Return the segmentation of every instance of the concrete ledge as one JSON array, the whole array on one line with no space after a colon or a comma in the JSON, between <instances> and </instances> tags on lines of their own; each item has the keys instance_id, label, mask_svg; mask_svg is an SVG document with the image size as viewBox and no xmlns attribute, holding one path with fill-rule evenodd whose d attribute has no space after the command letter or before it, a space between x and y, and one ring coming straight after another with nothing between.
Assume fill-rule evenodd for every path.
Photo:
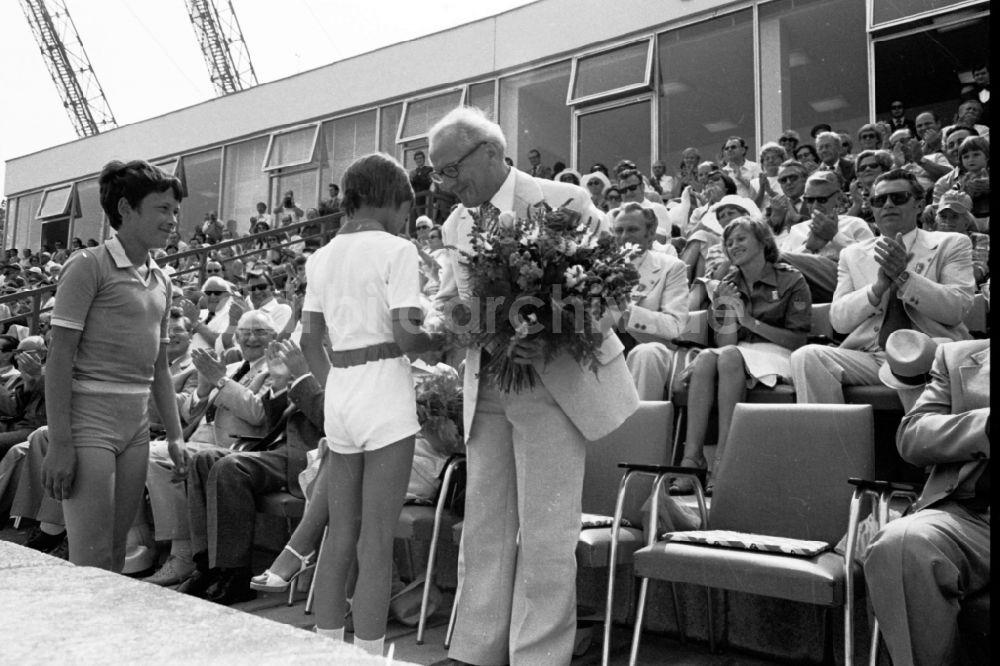
<instances>
[{"instance_id":1,"label":"concrete ledge","mask_svg":"<svg viewBox=\"0 0 1000 666\"><path fill-rule=\"evenodd\" d=\"M371 666L386 664L384 659L370 656L349 644L335 643L309 632L98 569L79 567L9 542L0 542L0 636L4 663L31 664L71 663L76 664L112 664L131 663L154 664L201 663L224 664L341 664Z\"/></svg>"}]
</instances>

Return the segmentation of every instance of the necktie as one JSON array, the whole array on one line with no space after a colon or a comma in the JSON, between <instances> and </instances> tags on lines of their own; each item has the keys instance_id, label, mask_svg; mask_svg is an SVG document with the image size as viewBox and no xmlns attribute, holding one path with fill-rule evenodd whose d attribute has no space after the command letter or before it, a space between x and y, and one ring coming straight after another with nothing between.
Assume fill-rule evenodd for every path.
<instances>
[{"instance_id":1,"label":"necktie","mask_svg":"<svg viewBox=\"0 0 1000 666\"><path fill-rule=\"evenodd\" d=\"M901 329L909 329L913 327L912 322L905 311L903 302L899 299L896 284L889 289L889 295L883 320L878 335L878 344L880 349L884 350L886 341L891 333Z\"/></svg>"},{"instance_id":2,"label":"necktie","mask_svg":"<svg viewBox=\"0 0 1000 666\"><path fill-rule=\"evenodd\" d=\"M499 216L500 212L498 208L490 202L485 202L479 208L479 223L482 229L491 234L497 233Z\"/></svg>"},{"instance_id":3,"label":"necktie","mask_svg":"<svg viewBox=\"0 0 1000 666\"><path fill-rule=\"evenodd\" d=\"M250 363L245 361L243 363L231 379L235 382L239 383L241 379L247 375L250 370ZM217 408L214 402L207 408L205 415L205 419L207 423L212 423L216 416Z\"/></svg>"},{"instance_id":4,"label":"necktie","mask_svg":"<svg viewBox=\"0 0 1000 666\"><path fill-rule=\"evenodd\" d=\"M205 321L206 326L209 322L211 322L215 315L215 311L209 311Z\"/></svg>"}]
</instances>

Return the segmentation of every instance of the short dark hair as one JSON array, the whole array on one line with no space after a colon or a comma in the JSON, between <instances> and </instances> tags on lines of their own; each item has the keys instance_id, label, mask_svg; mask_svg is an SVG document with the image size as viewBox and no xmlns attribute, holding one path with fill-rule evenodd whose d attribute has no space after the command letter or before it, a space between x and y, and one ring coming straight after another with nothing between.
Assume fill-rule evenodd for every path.
<instances>
[{"instance_id":1,"label":"short dark hair","mask_svg":"<svg viewBox=\"0 0 1000 666\"><path fill-rule=\"evenodd\" d=\"M125 163L115 159L104 166L99 178L99 186L101 206L108 217L110 226L117 231L123 222L118 209L118 202L124 197L131 208L136 208L149 193L171 191L179 203L184 197L183 187L179 179L142 160L135 160Z\"/></svg>"},{"instance_id":2,"label":"short dark hair","mask_svg":"<svg viewBox=\"0 0 1000 666\"><path fill-rule=\"evenodd\" d=\"M643 207L641 204L634 202L629 202L618 209L614 217L614 221L625 214L637 214L642 217L646 225L647 230L655 231L659 225L655 213L652 209Z\"/></svg>"},{"instance_id":3,"label":"short dark hair","mask_svg":"<svg viewBox=\"0 0 1000 666\"><path fill-rule=\"evenodd\" d=\"M737 185L733 179L725 173L720 170L717 170L710 173L711 178L714 179L717 177L722 181L724 185L725 195L733 195L737 193Z\"/></svg>"},{"instance_id":4,"label":"short dark hair","mask_svg":"<svg viewBox=\"0 0 1000 666\"><path fill-rule=\"evenodd\" d=\"M397 208L405 202L414 200L414 193L407 173L396 159L384 153L373 153L359 158L348 167L342 178L342 210L349 216L363 206L382 208L392 206Z\"/></svg>"},{"instance_id":5,"label":"short dark hair","mask_svg":"<svg viewBox=\"0 0 1000 666\"><path fill-rule=\"evenodd\" d=\"M810 131L810 136L815 139L818 134L824 131L832 131L832 127L826 123L821 123L814 125Z\"/></svg>"},{"instance_id":6,"label":"short dark hair","mask_svg":"<svg viewBox=\"0 0 1000 666\"><path fill-rule=\"evenodd\" d=\"M819 158L818 154L815 148L812 144L804 143L806 144L799 144L792 153L797 153L804 149L809 151L814 159L818 162Z\"/></svg>"},{"instance_id":7,"label":"short dark hair","mask_svg":"<svg viewBox=\"0 0 1000 666\"><path fill-rule=\"evenodd\" d=\"M882 182L886 182L902 180L907 181L910 185L911 190L917 200L922 200L925 196L925 191L913 173L900 168L895 168L878 176L873 183L873 188Z\"/></svg>"},{"instance_id":8,"label":"short dark hair","mask_svg":"<svg viewBox=\"0 0 1000 666\"><path fill-rule=\"evenodd\" d=\"M426 157L426 156L423 150L417 150L413 155L414 159L415 158L419 156L422 157Z\"/></svg>"},{"instance_id":9,"label":"short dark hair","mask_svg":"<svg viewBox=\"0 0 1000 666\"><path fill-rule=\"evenodd\" d=\"M173 306L170 310L169 315L169 321L181 321L183 326L189 333L193 331L194 326L192 321L184 313L183 309L177 306Z\"/></svg>"},{"instance_id":10,"label":"short dark hair","mask_svg":"<svg viewBox=\"0 0 1000 666\"><path fill-rule=\"evenodd\" d=\"M626 168L617 172L617 178L619 183L630 177L637 177L642 184L644 181L642 173L636 169L632 168Z\"/></svg>"},{"instance_id":11,"label":"short dark hair","mask_svg":"<svg viewBox=\"0 0 1000 666\"><path fill-rule=\"evenodd\" d=\"M731 220L723 231L722 246L727 258L729 257L726 247L726 242L737 229L742 229L752 234L763 246L765 262L776 263L779 257L779 251L770 225L764 221L758 220L748 215L744 215Z\"/></svg>"},{"instance_id":12,"label":"short dark hair","mask_svg":"<svg viewBox=\"0 0 1000 666\"><path fill-rule=\"evenodd\" d=\"M246 272L246 283L250 283L250 280L257 279L263 280L273 289L275 288L275 284L274 280L268 271L264 270L254 270Z\"/></svg>"},{"instance_id":13,"label":"short dark hair","mask_svg":"<svg viewBox=\"0 0 1000 666\"><path fill-rule=\"evenodd\" d=\"M19 340L14 336L6 334L2 334L0 337L0 353L11 352L15 351L19 344Z\"/></svg>"}]
</instances>

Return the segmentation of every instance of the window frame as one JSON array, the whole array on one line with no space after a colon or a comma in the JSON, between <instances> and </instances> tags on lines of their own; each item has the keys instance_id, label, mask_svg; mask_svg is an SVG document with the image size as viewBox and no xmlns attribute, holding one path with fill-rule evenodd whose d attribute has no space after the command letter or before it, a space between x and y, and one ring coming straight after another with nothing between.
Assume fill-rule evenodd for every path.
<instances>
[{"instance_id":1,"label":"window frame","mask_svg":"<svg viewBox=\"0 0 1000 666\"><path fill-rule=\"evenodd\" d=\"M465 106L468 95L468 84L462 84L457 86L453 86L443 89L438 89L431 93L410 97L404 100L396 135L396 146L409 142L426 139L429 135L429 131L412 135L403 136L403 130L406 124L408 114L412 103L418 102L438 97L457 92L459 93L459 100L457 106Z\"/></svg>"},{"instance_id":2,"label":"window frame","mask_svg":"<svg viewBox=\"0 0 1000 666\"><path fill-rule=\"evenodd\" d=\"M306 166L314 162L316 158L316 150L321 121L304 123L274 131L269 134L269 139L262 166L262 171L269 173L296 167ZM281 163L276 165L268 166L274 147L276 139L283 135L301 131L310 127L313 131L310 148L308 154L308 159Z\"/></svg>"},{"instance_id":3,"label":"window frame","mask_svg":"<svg viewBox=\"0 0 1000 666\"><path fill-rule=\"evenodd\" d=\"M76 192L76 181L67 184L63 184L47 188L43 190L39 205L35 213L34 219L44 221L48 221L66 218L70 217L74 209L74 199ZM42 214L49 196L61 190L67 190L66 197L60 212L56 213Z\"/></svg>"},{"instance_id":4,"label":"window frame","mask_svg":"<svg viewBox=\"0 0 1000 666\"><path fill-rule=\"evenodd\" d=\"M619 96L653 90L653 77L655 54L655 41L656 33L650 33L637 37L633 37L574 56L571 61L570 78L567 91L566 106L572 106L591 103ZM616 88L577 97L573 97L577 82L579 63L584 60L644 42L645 41L647 45L646 61L644 73L644 81L631 83Z\"/></svg>"}]
</instances>

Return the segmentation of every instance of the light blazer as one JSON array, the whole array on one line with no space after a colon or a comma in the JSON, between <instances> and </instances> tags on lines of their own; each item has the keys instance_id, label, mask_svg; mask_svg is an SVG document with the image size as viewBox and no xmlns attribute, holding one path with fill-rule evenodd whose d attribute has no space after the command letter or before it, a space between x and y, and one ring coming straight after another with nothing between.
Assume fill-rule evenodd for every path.
<instances>
[{"instance_id":1,"label":"light blazer","mask_svg":"<svg viewBox=\"0 0 1000 666\"><path fill-rule=\"evenodd\" d=\"M944 337L954 340L968 339L970 333L962 321L973 305L975 284L972 266L972 241L965 235L947 232L931 232L918 229L911 250L912 255L907 265L910 277L899 291L899 295L911 320L918 329L932 337ZM876 307L868 302L869 287L876 282L879 266L875 259L874 247L879 239L873 238L845 247L841 253L838 265L838 279L830 310L830 323L835 330L848 336L840 346L847 349L874 350L877 345L877 329L883 321L888 292Z\"/></svg>"},{"instance_id":2,"label":"light blazer","mask_svg":"<svg viewBox=\"0 0 1000 666\"><path fill-rule=\"evenodd\" d=\"M678 258L659 252L647 251L638 264L640 279L632 294L633 306L626 329L638 342L671 342L682 334L686 326L688 317L688 300L687 265Z\"/></svg>"},{"instance_id":3,"label":"light blazer","mask_svg":"<svg viewBox=\"0 0 1000 666\"><path fill-rule=\"evenodd\" d=\"M207 442L228 448L241 436L260 437L267 433L266 411L264 402L270 392L270 377L265 364L261 364L259 372L249 372L239 382L229 381L220 389L215 389L204 399L199 401L195 390L190 393L182 406L180 417L187 423L193 423L196 418L202 422L189 439L193 441ZM210 424L204 422L203 414L212 403L217 407L214 421ZM242 361L227 365L226 376L231 378L242 365Z\"/></svg>"},{"instance_id":4,"label":"light blazer","mask_svg":"<svg viewBox=\"0 0 1000 666\"><path fill-rule=\"evenodd\" d=\"M556 402L587 440L597 440L615 429L638 408L638 397L632 380L624 361L623 346L617 337L609 330L598 353L599 370L597 374L580 366L570 355L562 354L548 363L538 361L533 364L535 371ZM442 271L441 286L435 298L435 309L438 313L453 299L469 300L470 294L467 269L459 250L470 250L469 236L474 222L466 206L458 205L442 227L442 235L453 269ZM528 208L544 201L555 208L570 200L567 207L580 213L590 226L596 223L592 216L593 205L587 192L578 186L533 177L515 169L514 213L519 217L526 216ZM478 394L481 349L476 347L467 350L464 381L464 423L466 436L470 433Z\"/></svg>"},{"instance_id":5,"label":"light blazer","mask_svg":"<svg viewBox=\"0 0 1000 666\"><path fill-rule=\"evenodd\" d=\"M990 412L990 340L972 340L939 345L937 350L930 381L913 407L903 419L897 435L897 445L902 457L912 464L919 466L934 465L916 506L917 510L925 508L949 496L964 483L973 483L990 457L990 443L986 433L986 425Z\"/></svg>"}]
</instances>

